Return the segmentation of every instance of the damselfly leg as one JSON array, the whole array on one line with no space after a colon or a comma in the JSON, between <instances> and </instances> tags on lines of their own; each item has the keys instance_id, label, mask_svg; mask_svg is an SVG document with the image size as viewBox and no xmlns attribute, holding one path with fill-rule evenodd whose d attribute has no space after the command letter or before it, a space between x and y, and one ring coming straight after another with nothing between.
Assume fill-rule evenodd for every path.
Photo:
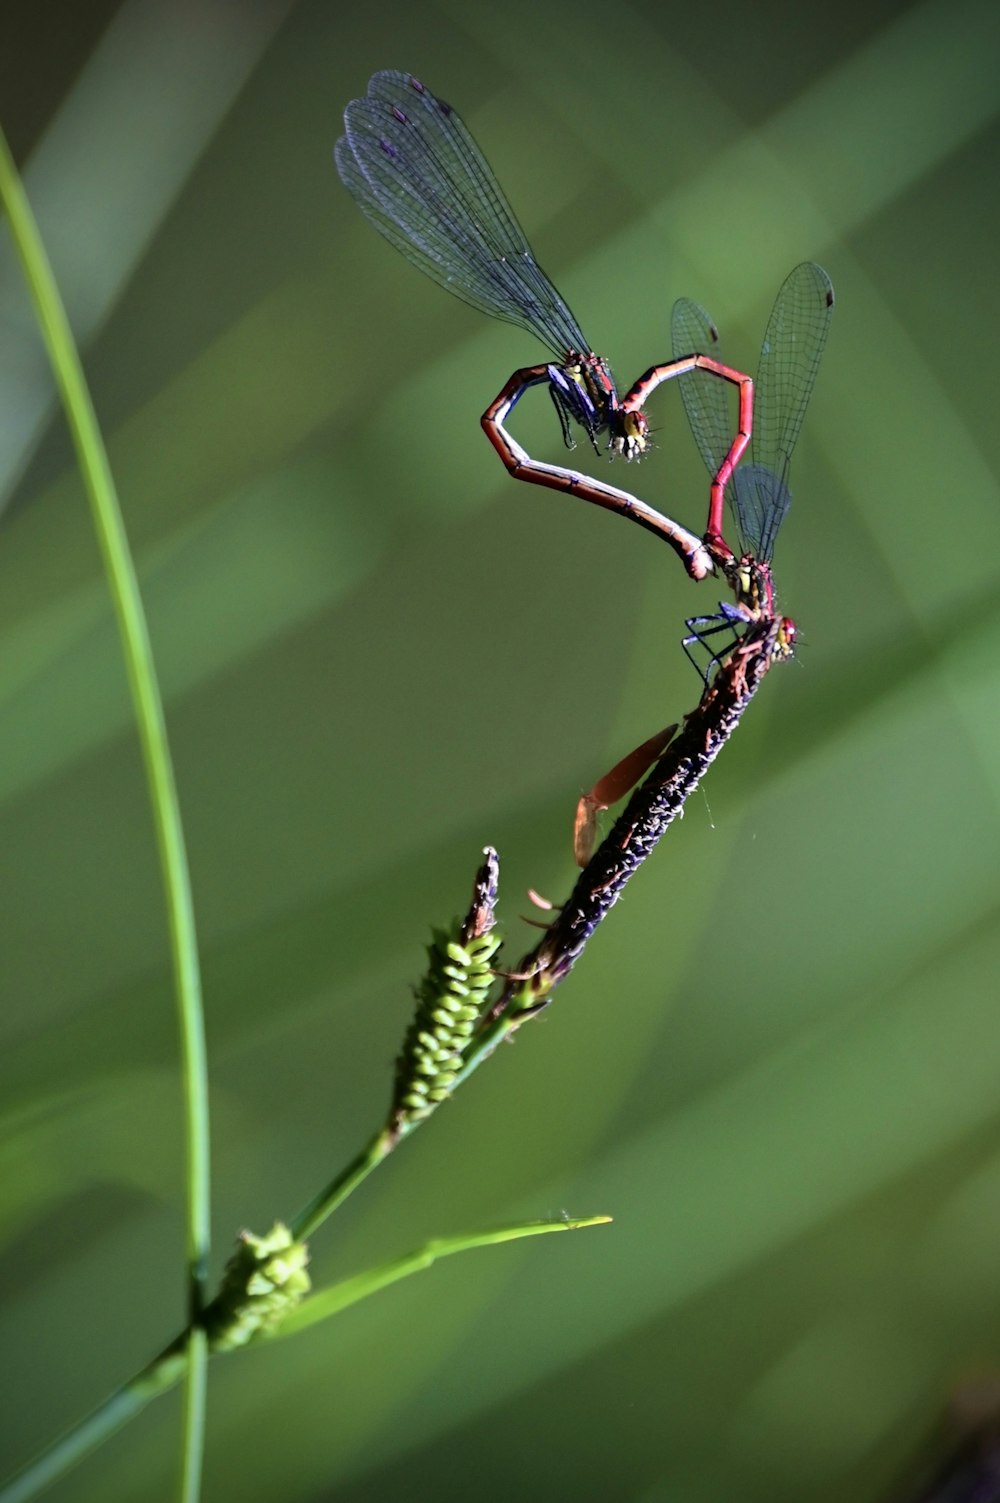
<instances>
[{"instance_id":1,"label":"damselfly leg","mask_svg":"<svg viewBox=\"0 0 1000 1503\"><path fill-rule=\"evenodd\" d=\"M719 612L687 618L685 622L689 634L682 639L681 644L686 655L707 687L710 682L712 669L723 661L740 637L739 627L748 623L752 618L740 607L719 601ZM692 650L696 645L705 648L709 658L703 667ZM708 640L723 634L727 639L722 646L717 647Z\"/></svg>"}]
</instances>

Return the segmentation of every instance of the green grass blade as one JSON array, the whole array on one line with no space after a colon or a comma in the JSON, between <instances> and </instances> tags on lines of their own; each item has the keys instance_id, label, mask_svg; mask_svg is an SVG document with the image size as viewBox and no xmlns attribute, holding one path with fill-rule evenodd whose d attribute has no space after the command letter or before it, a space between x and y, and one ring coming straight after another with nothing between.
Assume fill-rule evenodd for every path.
<instances>
[{"instance_id":1,"label":"green grass blade","mask_svg":"<svg viewBox=\"0 0 1000 1503\"><path fill-rule=\"evenodd\" d=\"M565 1218L514 1224L480 1232L433 1240L415 1250L318 1291L291 1313L269 1339L291 1335L340 1313L351 1305L399 1280L426 1269L444 1257L474 1249L552 1232L570 1231L611 1222L610 1216L599 1215L585 1218Z\"/></svg>"},{"instance_id":2,"label":"green grass blade","mask_svg":"<svg viewBox=\"0 0 1000 1503\"><path fill-rule=\"evenodd\" d=\"M186 1231L190 1317L195 1322L207 1300L206 1286L210 1233L209 1128L206 1060L200 974L187 857L161 699L144 611L110 466L68 319L32 212L5 138L0 130L0 198L25 275L70 428L103 559L120 635L148 784L165 893L175 992L180 1026L186 1121ZM190 1402L186 1407L184 1503L196 1499L203 1422L205 1343L196 1337L189 1345Z\"/></svg>"}]
</instances>

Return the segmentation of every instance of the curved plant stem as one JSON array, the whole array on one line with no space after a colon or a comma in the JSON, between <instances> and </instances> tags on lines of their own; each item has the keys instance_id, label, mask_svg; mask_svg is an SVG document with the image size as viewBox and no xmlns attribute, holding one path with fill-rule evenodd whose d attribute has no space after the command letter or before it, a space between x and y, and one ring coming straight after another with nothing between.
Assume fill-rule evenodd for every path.
<instances>
[{"instance_id":1,"label":"curved plant stem","mask_svg":"<svg viewBox=\"0 0 1000 1503\"><path fill-rule=\"evenodd\" d=\"M121 640L150 796L166 902L175 994L180 1028L186 1123L186 1228L189 1317L193 1332L207 1301L207 1263L210 1245L209 1130L206 1059L199 965L187 858L162 706L145 616L110 466L68 319L32 212L5 139L0 130L0 198L25 275L70 428L103 559ZM190 1503L197 1497L204 1412L205 1340L192 1335L188 1348L189 1401L185 1408L184 1500Z\"/></svg>"}]
</instances>

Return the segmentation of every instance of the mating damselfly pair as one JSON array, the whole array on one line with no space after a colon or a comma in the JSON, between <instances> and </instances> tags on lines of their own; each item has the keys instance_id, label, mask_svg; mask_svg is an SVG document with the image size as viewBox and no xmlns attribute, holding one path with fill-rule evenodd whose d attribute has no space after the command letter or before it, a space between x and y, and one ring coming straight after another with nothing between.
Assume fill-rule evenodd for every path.
<instances>
[{"instance_id":1,"label":"mating damselfly pair","mask_svg":"<svg viewBox=\"0 0 1000 1503\"><path fill-rule=\"evenodd\" d=\"M796 267L781 286L764 334L756 381L722 362L717 328L702 306L685 297L675 304L672 319L672 357L649 368L621 398L608 361L593 352L573 314L541 267L484 156L456 111L408 73L386 70L373 75L366 95L349 103L335 154L340 176L374 226L418 268L470 305L533 333L557 359L515 371L481 417L482 425L508 470L518 479L569 493L630 518L669 542L694 580L721 574L735 595L715 613L688 618L684 649L707 646L710 658L701 705L712 701L710 671L728 676L735 691L760 678L751 668L792 656L796 623L776 612L771 565L777 533L790 505L789 468L828 332L835 297L827 273L810 261ZM569 468L533 459L505 426L518 400L534 385L548 388L567 447L580 427L594 448L637 461L652 447L645 405L660 384L678 377L689 424L711 478L706 528L698 536L633 494ZM664 755L675 727L643 744L595 786L578 810L577 854L582 863L589 853L593 813L622 797L650 764ZM724 496L729 495L740 547L730 548L723 531ZM737 387L740 407L734 434L726 383ZM727 645L715 651L711 639L722 636Z\"/></svg>"}]
</instances>

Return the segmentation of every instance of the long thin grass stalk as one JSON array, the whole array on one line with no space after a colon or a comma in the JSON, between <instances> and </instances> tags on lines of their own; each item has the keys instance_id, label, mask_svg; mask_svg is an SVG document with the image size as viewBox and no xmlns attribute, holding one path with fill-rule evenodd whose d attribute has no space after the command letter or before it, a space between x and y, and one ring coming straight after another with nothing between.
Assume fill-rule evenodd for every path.
<instances>
[{"instance_id":1,"label":"long thin grass stalk","mask_svg":"<svg viewBox=\"0 0 1000 1503\"><path fill-rule=\"evenodd\" d=\"M36 222L4 135L0 130L0 198L24 272L69 425L103 560L119 631L147 779L164 889L180 1037L185 1102L187 1283L190 1331L187 1346L188 1374L181 1495L184 1503L196 1503L200 1488L207 1346L199 1318L206 1304L210 1231L209 1108L201 983L188 863L163 709L144 610L111 469L69 322Z\"/></svg>"}]
</instances>

